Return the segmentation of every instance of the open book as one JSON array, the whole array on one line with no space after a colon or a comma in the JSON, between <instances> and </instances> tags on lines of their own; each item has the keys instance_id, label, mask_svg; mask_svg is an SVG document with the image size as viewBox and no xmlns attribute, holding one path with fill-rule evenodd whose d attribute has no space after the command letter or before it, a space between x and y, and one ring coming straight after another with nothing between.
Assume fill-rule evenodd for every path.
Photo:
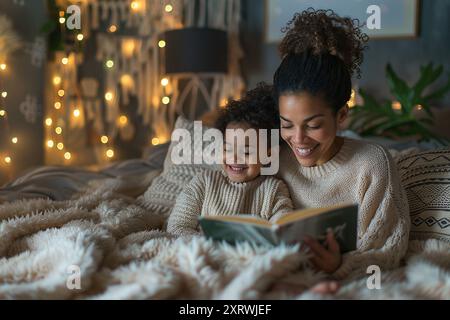
<instances>
[{"instance_id":1,"label":"open book","mask_svg":"<svg viewBox=\"0 0 450 320\"><path fill-rule=\"evenodd\" d=\"M216 240L223 240L233 243L240 241L246 241L262 245L268 245L275 246L282 243L291 244L302 242L304 236L308 235L316 239L320 242L323 242L328 228L332 229L336 238L340 245L341 252L356 250L358 205L354 204L350 205L347 204L330 207L316 208L294 211L285 215L274 222L269 221L255 216L249 215L215 216L199 216L199 222L204 234L209 238Z\"/></svg>"}]
</instances>

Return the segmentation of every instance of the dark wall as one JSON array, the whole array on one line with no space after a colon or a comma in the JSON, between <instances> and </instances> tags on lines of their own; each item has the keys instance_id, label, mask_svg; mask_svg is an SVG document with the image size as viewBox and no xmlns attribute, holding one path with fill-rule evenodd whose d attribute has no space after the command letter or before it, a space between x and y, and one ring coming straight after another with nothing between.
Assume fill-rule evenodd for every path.
<instances>
[{"instance_id":1,"label":"dark wall","mask_svg":"<svg viewBox=\"0 0 450 320\"><path fill-rule=\"evenodd\" d=\"M421 32L417 39L401 40L373 40L369 42L369 48L366 52L364 62L362 66L362 78L357 80L358 85L368 90L376 97L389 99L390 95L385 79L385 66L389 61L402 78L407 79L410 84L417 80L420 66L429 62L437 64L443 64L447 74L450 73L450 0L421 0L420 23ZM244 12L243 23L243 43L246 54L243 66L249 88L253 86L260 81L272 82L272 76L280 61L277 50L277 44L264 44L264 24L265 15L264 1L258 0L244 0L243 7ZM446 99L437 104L450 107L450 95L447 95Z\"/></svg>"},{"instance_id":2,"label":"dark wall","mask_svg":"<svg viewBox=\"0 0 450 320\"><path fill-rule=\"evenodd\" d=\"M40 29L46 19L46 9L43 1L26 1L26 5L21 5L21 1L9 1L1 0L0 5L0 14L8 16L12 22L14 28L23 41L23 47L15 52L8 60L6 72L0 72L1 90L7 91L7 97L1 101L9 116L8 122L10 135L6 135L6 123L0 120L0 130L2 134L0 145L0 153L8 152L13 160L7 168L3 162L0 166L0 185L9 178L29 168L43 163L43 92L46 54L39 55L39 42L38 38ZM18 136L19 142L15 145L11 144L10 136Z\"/></svg>"}]
</instances>

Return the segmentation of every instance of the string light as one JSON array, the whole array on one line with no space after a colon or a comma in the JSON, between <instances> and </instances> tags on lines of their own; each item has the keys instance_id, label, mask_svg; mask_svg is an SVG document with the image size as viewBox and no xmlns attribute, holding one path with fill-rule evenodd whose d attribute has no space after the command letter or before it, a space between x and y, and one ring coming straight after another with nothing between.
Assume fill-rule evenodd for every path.
<instances>
[{"instance_id":1,"label":"string light","mask_svg":"<svg viewBox=\"0 0 450 320\"><path fill-rule=\"evenodd\" d=\"M4 98L6 98L8 93L5 91L1 93L1 96Z\"/></svg>"},{"instance_id":2,"label":"string light","mask_svg":"<svg viewBox=\"0 0 450 320\"><path fill-rule=\"evenodd\" d=\"M164 97L163 97L161 101L162 101L162 103L166 105L170 103L170 98L166 96Z\"/></svg>"},{"instance_id":3,"label":"string light","mask_svg":"<svg viewBox=\"0 0 450 320\"><path fill-rule=\"evenodd\" d=\"M65 95L65 91L61 89L59 91L58 89L58 94L61 98L62 97Z\"/></svg>"},{"instance_id":4,"label":"string light","mask_svg":"<svg viewBox=\"0 0 450 320\"><path fill-rule=\"evenodd\" d=\"M164 48L166 46L166 42L164 40L160 40L158 43L158 45L160 48Z\"/></svg>"},{"instance_id":5,"label":"string light","mask_svg":"<svg viewBox=\"0 0 450 320\"><path fill-rule=\"evenodd\" d=\"M63 11L59 11L59 15L60 17L64 17L65 16L65 12Z\"/></svg>"},{"instance_id":6,"label":"string light","mask_svg":"<svg viewBox=\"0 0 450 320\"><path fill-rule=\"evenodd\" d=\"M70 160L71 158L71 153L70 152L66 152L64 153L64 157L66 160Z\"/></svg>"},{"instance_id":7,"label":"string light","mask_svg":"<svg viewBox=\"0 0 450 320\"><path fill-rule=\"evenodd\" d=\"M55 109L59 110L61 107L61 103L59 102L55 102L54 107Z\"/></svg>"},{"instance_id":8,"label":"string light","mask_svg":"<svg viewBox=\"0 0 450 320\"><path fill-rule=\"evenodd\" d=\"M59 135L62 133L62 128L60 127L56 127L55 129L55 133Z\"/></svg>"},{"instance_id":9,"label":"string light","mask_svg":"<svg viewBox=\"0 0 450 320\"><path fill-rule=\"evenodd\" d=\"M106 63L106 67L111 68L114 66L114 61L112 60L107 60Z\"/></svg>"},{"instance_id":10,"label":"string light","mask_svg":"<svg viewBox=\"0 0 450 320\"><path fill-rule=\"evenodd\" d=\"M113 94L111 92L107 92L105 95L105 99L108 101L112 101L113 99Z\"/></svg>"},{"instance_id":11,"label":"string light","mask_svg":"<svg viewBox=\"0 0 450 320\"><path fill-rule=\"evenodd\" d=\"M65 18L64 17L60 17L59 19L59 23L62 24L66 23L65 22Z\"/></svg>"},{"instance_id":12,"label":"string light","mask_svg":"<svg viewBox=\"0 0 450 320\"><path fill-rule=\"evenodd\" d=\"M402 108L401 103L397 101L394 101L392 104L392 109L395 110L401 110Z\"/></svg>"},{"instance_id":13,"label":"string light","mask_svg":"<svg viewBox=\"0 0 450 320\"><path fill-rule=\"evenodd\" d=\"M139 2L137 1L132 1L131 4L131 9L134 10L138 10L140 6Z\"/></svg>"},{"instance_id":14,"label":"string light","mask_svg":"<svg viewBox=\"0 0 450 320\"><path fill-rule=\"evenodd\" d=\"M67 65L69 60L67 57L65 57L61 59L62 64Z\"/></svg>"},{"instance_id":15,"label":"string light","mask_svg":"<svg viewBox=\"0 0 450 320\"><path fill-rule=\"evenodd\" d=\"M349 108L352 108L356 106L356 93L354 89L351 90L351 95L350 99L347 104Z\"/></svg>"},{"instance_id":16,"label":"string light","mask_svg":"<svg viewBox=\"0 0 450 320\"><path fill-rule=\"evenodd\" d=\"M2 109L0 109L0 117L2 117L6 116L6 111Z\"/></svg>"},{"instance_id":17,"label":"string light","mask_svg":"<svg viewBox=\"0 0 450 320\"><path fill-rule=\"evenodd\" d=\"M80 110L79 109L75 109L73 112L74 117L79 117L80 115Z\"/></svg>"},{"instance_id":18,"label":"string light","mask_svg":"<svg viewBox=\"0 0 450 320\"><path fill-rule=\"evenodd\" d=\"M128 118L124 115L123 115L119 117L119 122L121 125L125 125L128 121Z\"/></svg>"},{"instance_id":19,"label":"string light","mask_svg":"<svg viewBox=\"0 0 450 320\"><path fill-rule=\"evenodd\" d=\"M169 13L173 11L173 6L169 4L168 3L165 7L165 11Z\"/></svg>"},{"instance_id":20,"label":"string light","mask_svg":"<svg viewBox=\"0 0 450 320\"><path fill-rule=\"evenodd\" d=\"M156 137L151 140L152 145L156 145L155 146L159 144L160 142L159 138L156 138Z\"/></svg>"},{"instance_id":21,"label":"string light","mask_svg":"<svg viewBox=\"0 0 450 320\"><path fill-rule=\"evenodd\" d=\"M57 149L59 150L63 150L64 146L64 144L60 142L60 143L57 144Z\"/></svg>"},{"instance_id":22,"label":"string light","mask_svg":"<svg viewBox=\"0 0 450 320\"><path fill-rule=\"evenodd\" d=\"M4 162L7 164L10 164L12 160L11 157L7 156L4 158Z\"/></svg>"},{"instance_id":23,"label":"string light","mask_svg":"<svg viewBox=\"0 0 450 320\"><path fill-rule=\"evenodd\" d=\"M45 121L46 126L51 126L53 122L54 121L50 118L47 118Z\"/></svg>"},{"instance_id":24,"label":"string light","mask_svg":"<svg viewBox=\"0 0 450 320\"><path fill-rule=\"evenodd\" d=\"M106 152L106 156L109 158L115 157L114 156L114 151L112 149L108 149Z\"/></svg>"},{"instance_id":25,"label":"string light","mask_svg":"<svg viewBox=\"0 0 450 320\"><path fill-rule=\"evenodd\" d=\"M0 65L0 70L6 70L7 67L6 64L2 63Z\"/></svg>"},{"instance_id":26,"label":"string light","mask_svg":"<svg viewBox=\"0 0 450 320\"><path fill-rule=\"evenodd\" d=\"M108 30L109 30L109 32L113 33L117 31L117 26L113 24L113 25L110 26Z\"/></svg>"},{"instance_id":27,"label":"string light","mask_svg":"<svg viewBox=\"0 0 450 320\"><path fill-rule=\"evenodd\" d=\"M100 137L102 138L100 139L103 144L107 144L109 140L107 136L104 135Z\"/></svg>"},{"instance_id":28,"label":"string light","mask_svg":"<svg viewBox=\"0 0 450 320\"><path fill-rule=\"evenodd\" d=\"M54 85L58 85L60 84L62 80L60 76L55 76L53 79L53 83Z\"/></svg>"},{"instance_id":29,"label":"string light","mask_svg":"<svg viewBox=\"0 0 450 320\"><path fill-rule=\"evenodd\" d=\"M167 86L169 82L170 81L166 78L163 78L161 81L161 85L163 86Z\"/></svg>"},{"instance_id":30,"label":"string light","mask_svg":"<svg viewBox=\"0 0 450 320\"><path fill-rule=\"evenodd\" d=\"M53 148L54 144L54 141L52 140L48 140L47 143L47 147L52 148Z\"/></svg>"},{"instance_id":31,"label":"string light","mask_svg":"<svg viewBox=\"0 0 450 320\"><path fill-rule=\"evenodd\" d=\"M84 35L80 33L80 34L77 35L77 39L78 41L82 41L84 39Z\"/></svg>"},{"instance_id":32,"label":"string light","mask_svg":"<svg viewBox=\"0 0 450 320\"><path fill-rule=\"evenodd\" d=\"M18 142L18 138L17 137L13 137L11 140L11 141L13 144L17 144Z\"/></svg>"}]
</instances>

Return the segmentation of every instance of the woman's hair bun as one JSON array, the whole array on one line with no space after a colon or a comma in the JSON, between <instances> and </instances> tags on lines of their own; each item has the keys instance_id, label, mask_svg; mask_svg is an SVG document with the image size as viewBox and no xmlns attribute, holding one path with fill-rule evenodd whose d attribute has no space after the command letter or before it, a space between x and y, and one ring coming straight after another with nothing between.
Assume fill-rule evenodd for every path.
<instances>
[{"instance_id":1,"label":"woman's hair bun","mask_svg":"<svg viewBox=\"0 0 450 320\"><path fill-rule=\"evenodd\" d=\"M342 59L347 66L351 75L356 71L360 75L360 66L363 60L363 51L366 47L365 45L369 38L366 34L361 31L360 20L340 17L331 10L317 10L310 8L300 13L296 13L291 21L287 23L286 27L281 30L286 33L279 47L279 50L282 57L290 54L295 55L301 54L308 51L316 55L325 54L330 54L335 55Z\"/></svg>"}]
</instances>

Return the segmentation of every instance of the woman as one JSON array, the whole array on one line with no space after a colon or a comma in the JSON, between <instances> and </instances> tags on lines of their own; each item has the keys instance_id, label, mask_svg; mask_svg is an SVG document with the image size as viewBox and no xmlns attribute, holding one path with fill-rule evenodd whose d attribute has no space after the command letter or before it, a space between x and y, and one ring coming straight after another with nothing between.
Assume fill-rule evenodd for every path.
<instances>
[{"instance_id":1,"label":"woman","mask_svg":"<svg viewBox=\"0 0 450 320\"><path fill-rule=\"evenodd\" d=\"M282 138L287 144L280 154L280 176L287 183L295 208L318 207L343 203L359 203L357 250L342 256L337 242L330 233L327 238L327 244L323 246L313 239L305 239L313 255L311 260L317 269L327 272L337 279L366 272L368 265L379 265L381 271L398 266L407 249L410 223L408 205L404 191L401 186L394 162L386 150L375 144L338 137L337 131L348 115L347 103L351 95L351 78L354 71L358 73L367 36L350 19L337 16L331 11L310 9L294 16L285 29L286 34L280 45L280 51L283 59L274 76L274 87L278 103ZM336 288L335 283L329 288Z\"/></svg>"}]
</instances>

